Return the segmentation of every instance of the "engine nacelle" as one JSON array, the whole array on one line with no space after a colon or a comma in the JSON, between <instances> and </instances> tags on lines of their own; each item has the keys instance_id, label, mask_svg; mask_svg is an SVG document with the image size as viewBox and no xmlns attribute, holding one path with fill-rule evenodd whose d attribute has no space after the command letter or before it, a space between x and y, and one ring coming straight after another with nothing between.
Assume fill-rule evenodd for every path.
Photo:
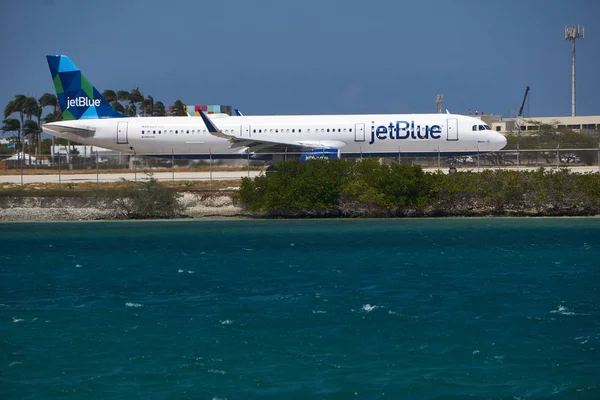
<instances>
[{"instance_id":1,"label":"engine nacelle","mask_svg":"<svg viewBox=\"0 0 600 400\"><path fill-rule=\"evenodd\" d=\"M319 149L307 150L301 153L300 158L300 162L304 162L315 159L340 159L340 149L332 148L325 148Z\"/></svg>"}]
</instances>

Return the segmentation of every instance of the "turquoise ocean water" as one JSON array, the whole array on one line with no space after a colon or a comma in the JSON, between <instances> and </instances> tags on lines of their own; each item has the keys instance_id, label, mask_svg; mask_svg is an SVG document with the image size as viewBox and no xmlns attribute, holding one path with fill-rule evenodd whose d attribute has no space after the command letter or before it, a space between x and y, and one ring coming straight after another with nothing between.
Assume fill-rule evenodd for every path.
<instances>
[{"instance_id":1,"label":"turquoise ocean water","mask_svg":"<svg viewBox=\"0 0 600 400\"><path fill-rule=\"evenodd\" d=\"M555 219L460 219L209 221L0 224L0 399L378 399L479 398L535 399L541 398L600 399L600 218L559 218Z\"/></svg>"}]
</instances>

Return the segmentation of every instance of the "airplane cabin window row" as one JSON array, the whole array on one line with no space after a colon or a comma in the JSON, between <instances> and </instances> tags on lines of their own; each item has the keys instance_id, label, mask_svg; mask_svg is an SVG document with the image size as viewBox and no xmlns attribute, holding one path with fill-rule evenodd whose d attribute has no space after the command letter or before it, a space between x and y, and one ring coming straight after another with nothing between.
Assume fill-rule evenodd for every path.
<instances>
[{"instance_id":1,"label":"airplane cabin window row","mask_svg":"<svg viewBox=\"0 0 600 400\"><path fill-rule=\"evenodd\" d=\"M145 130L145 129L140 132L143 134L192 134L208 133L206 129L201 130L201 129L196 130L196 129L191 130L187 129L165 130ZM302 129L291 128L280 129L276 128L264 129L253 129L252 133L296 133L296 131L301 134ZM321 133L330 132L336 132L336 129L338 133L345 132L352 132L352 128L316 128L312 128L312 131L316 133L321 132ZM239 133L240 131L236 129L224 129L223 132L226 133ZM311 132L311 128L305 129L309 133ZM477 130L475 125L473 130Z\"/></svg>"}]
</instances>

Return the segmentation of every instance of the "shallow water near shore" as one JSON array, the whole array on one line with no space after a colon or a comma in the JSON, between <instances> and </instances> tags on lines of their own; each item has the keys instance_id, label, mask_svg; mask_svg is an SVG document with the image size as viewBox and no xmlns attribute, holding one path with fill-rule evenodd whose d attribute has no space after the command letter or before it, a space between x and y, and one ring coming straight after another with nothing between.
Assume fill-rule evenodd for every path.
<instances>
[{"instance_id":1,"label":"shallow water near shore","mask_svg":"<svg viewBox=\"0 0 600 400\"><path fill-rule=\"evenodd\" d=\"M463 397L490 398L600 398L600 289L600 218L486 218L478 219L146 221L138 222L14 223L0 225L0 399L76 398L305 399L359 399Z\"/></svg>"}]
</instances>

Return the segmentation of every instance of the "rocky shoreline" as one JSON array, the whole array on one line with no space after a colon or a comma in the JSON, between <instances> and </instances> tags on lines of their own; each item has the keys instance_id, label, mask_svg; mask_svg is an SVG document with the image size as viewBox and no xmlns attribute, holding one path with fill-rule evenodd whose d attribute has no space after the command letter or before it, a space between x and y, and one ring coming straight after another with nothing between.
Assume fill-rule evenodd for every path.
<instances>
[{"instance_id":1,"label":"rocky shoreline","mask_svg":"<svg viewBox=\"0 0 600 400\"><path fill-rule=\"evenodd\" d=\"M248 211L235 202L230 194L218 193L191 193L185 192L179 200L184 207L181 218L201 219L228 218L290 218L294 219L327 218L399 218L464 217L523 217L598 216L597 210L571 204L549 205L543 209L535 208L504 209L500 210L482 206L452 209L427 208L423 209L404 208L400 209L385 209L366 207L353 204L342 205L336 209L319 210L256 212ZM8 197L0 197L0 222L84 221L103 220L124 220L123 215L113 206L95 197L83 196Z\"/></svg>"},{"instance_id":2,"label":"rocky shoreline","mask_svg":"<svg viewBox=\"0 0 600 400\"><path fill-rule=\"evenodd\" d=\"M93 198L85 197L56 197L5 197L0 199L0 222L26 222L112 220L120 219L117 210L104 203ZM218 195L210 196L194 193L184 193L180 200L185 207L184 216L190 218L239 217L246 217L250 215L240 207L235 205L231 197L226 195Z\"/></svg>"}]
</instances>

